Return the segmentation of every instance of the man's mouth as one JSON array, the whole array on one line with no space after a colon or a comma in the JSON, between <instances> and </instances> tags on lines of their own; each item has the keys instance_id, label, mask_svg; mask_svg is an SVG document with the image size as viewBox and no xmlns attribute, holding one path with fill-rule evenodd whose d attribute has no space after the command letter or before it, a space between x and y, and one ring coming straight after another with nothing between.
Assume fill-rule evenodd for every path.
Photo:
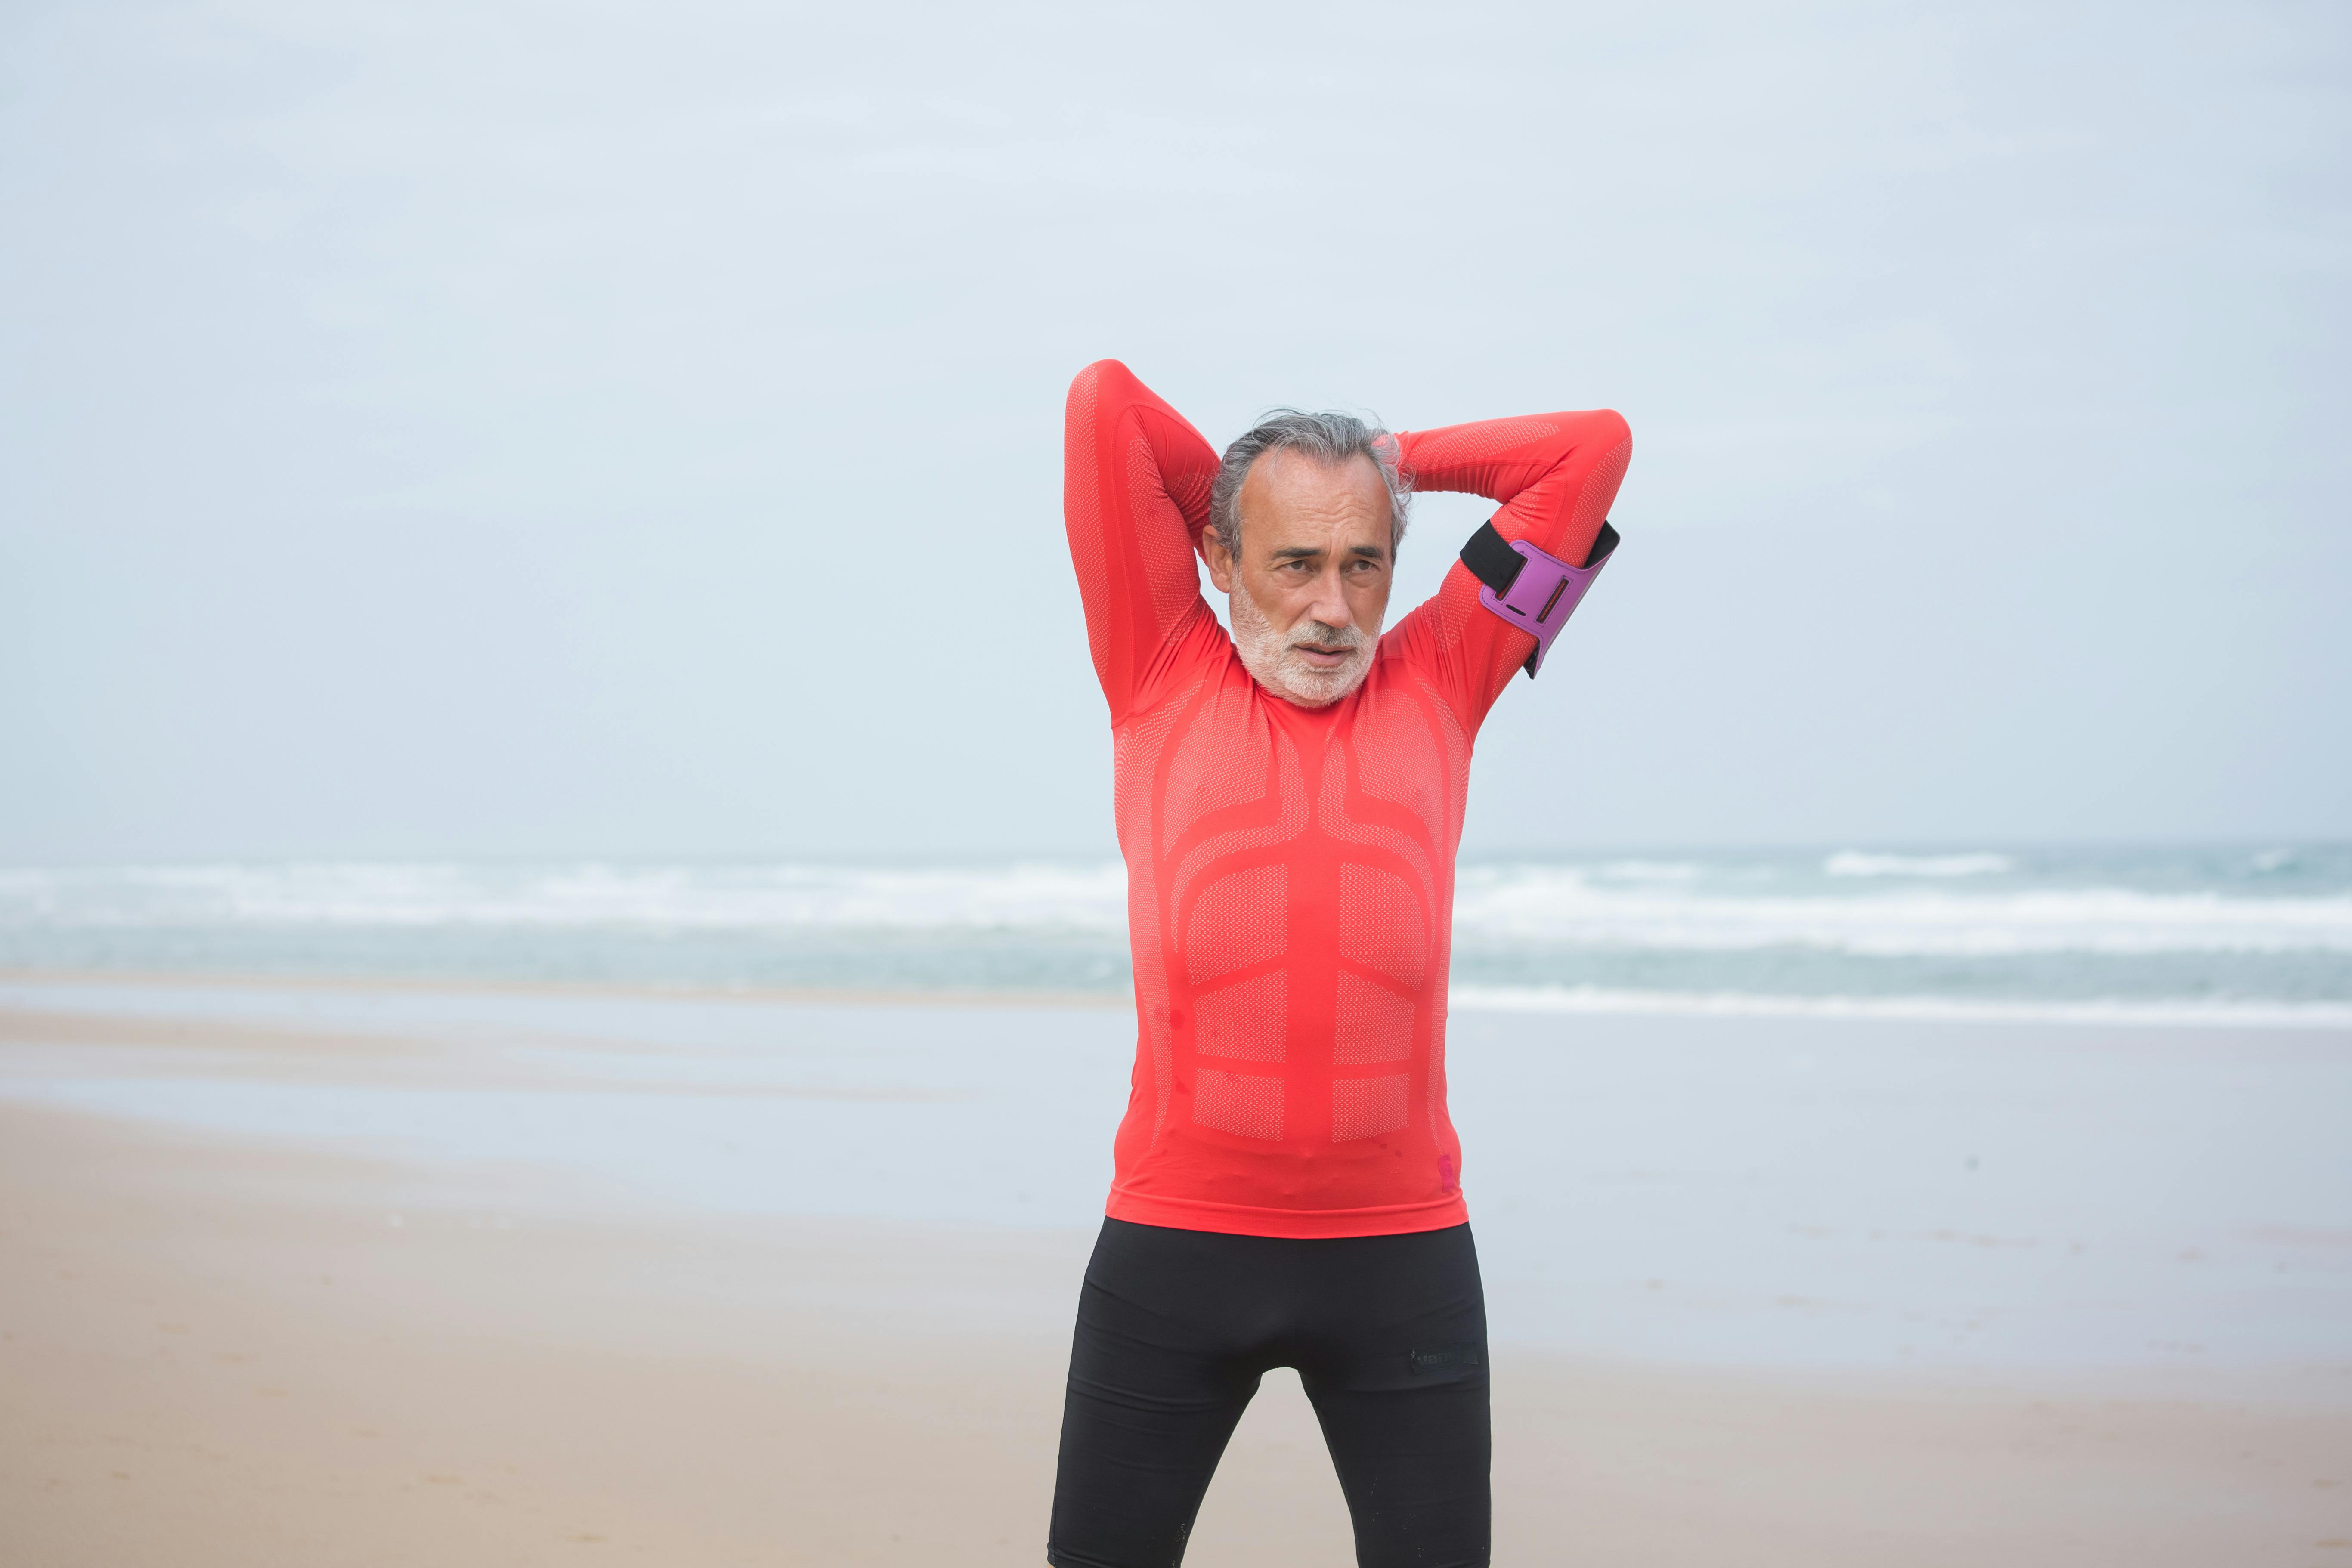
<instances>
[{"instance_id":1,"label":"man's mouth","mask_svg":"<svg viewBox=\"0 0 2352 1568\"><path fill-rule=\"evenodd\" d=\"M1311 668L1325 671L1339 670L1351 660L1355 650L1345 647L1337 648L1309 644L1295 644L1292 650L1304 659Z\"/></svg>"}]
</instances>

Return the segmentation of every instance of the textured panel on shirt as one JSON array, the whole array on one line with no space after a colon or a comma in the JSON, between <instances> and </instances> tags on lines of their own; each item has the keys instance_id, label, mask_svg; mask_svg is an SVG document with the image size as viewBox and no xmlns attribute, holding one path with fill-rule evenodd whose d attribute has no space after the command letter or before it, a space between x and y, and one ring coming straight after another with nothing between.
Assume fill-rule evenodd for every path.
<instances>
[{"instance_id":1,"label":"textured panel on shirt","mask_svg":"<svg viewBox=\"0 0 2352 1568\"><path fill-rule=\"evenodd\" d=\"M1579 533L1589 531L1596 534L1616 496L1630 461L1632 439L1629 434L1612 446L1590 472L1570 513L1569 532Z\"/></svg>"},{"instance_id":2,"label":"textured panel on shirt","mask_svg":"<svg viewBox=\"0 0 2352 1568\"><path fill-rule=\"evenodd\" d=\"M1219 861L1233 855L1289 842L1302 836L1311 818L1301 762L1295 743L1277 731L1273 733L1277 793L1279 797L1278 816L1274 823L1229 830L1209 837L1188 850L1167 882L1164 893L1172 907L1181 907L1196 879L1212 873ZM1239 660L1227 644L1224 657L1237 665Z\"/></svg>"},{"instance_id":3,"label":"textured panel on shirt","mask_svg":"<svg viewBox=\"0 0 2352 1568\"><path fill-rule=\"evenodd\" d=\"M1167 774L1160 845L1163 850L1201 819L1213 812L1265 797L1276 787L1273 775L1270 729L1251 721L1251 688L1236 682L1220 686L1195 714L1180 740Z\"/></svg>"},{"instance_id":4,"label":"textured panel on shirt","mask_svg":"<svg viewBox=\"0 0 2352 1568\"><path fill-rule=\"evenodd\" d=\"M1185 516L1205 518L1209 510L1215 468L1204 467L1184 469L1164 476L1167 491Z\"/></svg>"},{"instance_id":5,"label":"textured panel on shirt","mask_svg":"<svg viewBox=\"0 0 2352 1568\"><path fill-rule=\"evenodd\" d=\"M1437 756L1429 743L1430 724L1414 695L1394 685L1367 695L1360 709L1350 744L1356 761L1358 787L1370 795L1404 806L1433 823L1440 816L1445 797L1444 783L1429 765Z\"/></svg>"},{"instance_id":6,"label":"textured panel on shirt","mask_svg":"<svg viewBox=\"0 0 2352 1568\"><path fill-rule=\"evenodd\" d=\"M1187 549L1181 568L1171 562L1153 562L1148 574L1156 632L1164 633L1199 595L1199 579L1189 551L1190 530L1176 501L1169 495L1150 444L1139 435L1130 438L1128 448L1128 489L1134 526L1141 537L1186 541Z\"/></svg>"},{"instance_id":7,"label":"textured panel on shirt","mask_svg":"<svg viewBox=\"0 0 2352 1568\"><path fill-rule=\"evenodd\" d=\"M1347 808L1347 784L1342 768L1333 765L1325 766L1316 813L1318 823L1328 836L1342 842L1374 847L1394 854L1410 866L1424 889L1434 886L1429 836L1415 837L1384 824L1358 821Z\"/></svg>"},{"instance_id":8,"label":"textured panel on shirt","mask_svg":"<svg viewBox=\"0 0 2352 1568\"><path fill-rule=\"evenodd\" d=\"M1344 1142L1380 1135L1403 1128L1410 1120L1410 1074L1398 1074L1370 1079L1345 1079L1333 1081L1332 1142Z\"/></svg>"},{"instance_id":9,"label":"textured panel on shirt","mask_svg":"<svg viewBox=\"0 0 2352 1568\"><path fill-rule=\"evenodd\" d=\"M1437 595L1430 602L1433 611L1439 647L1448 650L1458 647L1474 615L1488 615L1478 599L1479 581L1457 561L1449 570Z\"/></svg>"},{"instance_id":10,"label":"textured panel on shirt","mask_svg":"<svg viewBox=\"0 0 2352 1568\"><path fill-rule=\"evenodd\" d=\"M1139 996L1165 996L1168 991L1160 933L1160 890L1154 886L1158 862L1150 854L1152 798L1149 788L1150 768L1139 761L1157 755L1181 708L1181 700L1165 705L1114 731L1116 823L1129 872L1128 907L1134 979ZM1166 1126L1172 1083L1172 1047L1162 1009L1139 1008L1142 1043L1150 1057L1155 1100L1152 1142L1155 1145Z\"/></svg>"},{"instance_id":11,"label":"textured panel on shirt","mask_svg":"<svg viewBox=\"0 0 2352 1568\"><path fill-rule=\"evenodd\" d=\"M1421 436L1413 455L1416 468L1448 468L1481 464L1552 439L1560 433L1558 423L1538 416L1526 416L1477 423Z\"/></svg>"},{"instance_id":12,"label":"textured panel on shirt","mask_svg":"<svg viewBox=\"0 0 2352 1568\"><path fill-rule=\"evenodd\" d=\"M1459 718L1443 694L1418 674L1415 680L1427 697L1445 749L1445 763L1449 795L1444 843L1450 865L1452 851L1457 846L1466 810L1466 795L1470 761L1470 745Z\"/></svg>"},{"instance_id":13,"label":"textured panel on shirt","mask_svg":"<svg viewBox=\"0 0 2352 1568\"><path fill-rule=\"evenodd\" d=\"M1373 969L1408 989L1419 990L1426 973L1430 944L1423 900L1403 878L1386 870L1348 863L1339 871L1339 946L1341 956Z\"/></svg>"},{"instance_id":14,"label":"textured panel on shirt","mask_svg":"<svg viewBox=\"0 0 2352 1568\"><path fill-rule=\"evenodd\" d=\"M1201 1054L1216 1058L1279 1062L1286 1057L1287 971L1276 971L1196 996L1193 1006L1195 1049Z\"/></svg>"},{"instance_id":15,"label":"textured panel on shirt","mask_svg":"<svg viewBox=\"0 0 2352 1568\"><path fill-rule=\"evenodd\" d=\"M1228 874L1206 884L1193 903L1186 929L1184 946L1189 978L1195 986L1242 967L1281 956L1287 947L1288 868L1278 863Z\"/></svg>"},{"instance_id":16,"label":"textured panel on shirt","mask_svg":"<svg viewBox=\"0 0 2352 1568\"><path fill-rule=\"evenodd\" d=\"M1282 1078L1229 1072L1203 1068L1194 1073L1193 1120L1202 1126L1255 1139L1278 1142L1283 1137L1283 1081Z\"/></svg>"},{"instance_id":17,"label":"textured panel on shirt","mask_svg":"<svg viewBox=\"0 0 2352 1568\"><path fill-rule=\"evenodd\" d=\"M1335 1064L1357 1065L1409 1059L1412 1052L1416 1007L1413 1002L1360 976L1343 972L1339 974L1333 1053Z\"/></svg>"}]
</instances>

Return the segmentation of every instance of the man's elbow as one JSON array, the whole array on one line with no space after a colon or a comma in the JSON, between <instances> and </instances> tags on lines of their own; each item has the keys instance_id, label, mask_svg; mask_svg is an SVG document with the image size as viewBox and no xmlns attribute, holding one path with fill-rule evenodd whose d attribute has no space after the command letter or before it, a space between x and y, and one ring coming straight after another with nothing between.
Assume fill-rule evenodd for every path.
<instances>
[{"instance_id":1,"label":"man's elbow","mask_svg":"<svg viewBox=\"0 0 2352 1568\"><path fill-rule=\"evenodd\" d=\"M1577 444L1580 447L1598 447L1604 451L1631 441L1630 423L1614 409L1598 409L1563 416L1571 422Z\"/></svg>"},{"instance_id":2,"label":"man's elbow","mask_svg":"<svg viewBox=\"0 0 2352 1568\"><path fill-rule=\"evenodd\" d=\"M1073 407L1083 398L1098 399L1107 393L1117 393L1139 385L1132 372L1121 362L1114 358L1105 358L1091 363L1079 371L1070 384L1068 399Z\"/></svg>"}]
</instances>

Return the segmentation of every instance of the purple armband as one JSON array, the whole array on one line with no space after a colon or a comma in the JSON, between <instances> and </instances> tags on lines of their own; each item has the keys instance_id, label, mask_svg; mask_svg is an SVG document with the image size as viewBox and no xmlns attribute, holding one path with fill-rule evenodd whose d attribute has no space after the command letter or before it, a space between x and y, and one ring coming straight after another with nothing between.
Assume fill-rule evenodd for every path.
<instances>
[{"instance_id":1,"label":"purple armband","mask_svg":"<svg viewBox=\"0 0 2352 1568\"><path fill-rule=\"evenodd\" d=\"M1523 667L1531 679L1537 674L1556 636L1570 616L1618 542L1617 531L1605 521L1584 566L1571 566L1523 540L1507 542L1490 521L1462 548L1461 561L1481 581L1480 602L1487 610L1536 637L1537 646Z\"/></svg>"}]
</instances>

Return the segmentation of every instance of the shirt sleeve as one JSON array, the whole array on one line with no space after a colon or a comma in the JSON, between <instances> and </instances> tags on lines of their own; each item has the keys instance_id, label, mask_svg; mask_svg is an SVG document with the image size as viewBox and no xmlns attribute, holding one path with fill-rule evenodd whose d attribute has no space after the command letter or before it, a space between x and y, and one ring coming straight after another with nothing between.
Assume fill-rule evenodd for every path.
<instances>
[{"instance_id":1,"label":"shirt sleeve","mask_svg":"<svg viewBox=\"0 0 2352 1568\"><path fill-rule=\"evenodd\" d=\"M1081 371L1070 387L1066 407L1064 510L1070 550L1084 605L1090 650L1115 725L1144 703L1180 632L1199 616L1213 617L1201 594L1194 544L1208 521L1211 487L1218 466L1218 456L1189 423L1117 360L1102 360Z\"/></svg>"},{"instance_id":2,"label":"shirt sleeve","mask_svg":"<svg viewBox=\"0 0 2352 1568\"><path fill-rule=\"evenodd\" d=\"M1473 492L1503 504L1491 521L1506 540L1524 540L1570 564L1582 564L1610 511L1631 457L1631 428L1617 412L1602 410L1553 413L1399 433L1400 458L1416 490ZM1399 627L1410 649L1433 668L1473 732L1535 647L1535 637L1479 605L1479 582L1457 559L1436 595L1412 613Z\"/></svg>"}]
</instances>

